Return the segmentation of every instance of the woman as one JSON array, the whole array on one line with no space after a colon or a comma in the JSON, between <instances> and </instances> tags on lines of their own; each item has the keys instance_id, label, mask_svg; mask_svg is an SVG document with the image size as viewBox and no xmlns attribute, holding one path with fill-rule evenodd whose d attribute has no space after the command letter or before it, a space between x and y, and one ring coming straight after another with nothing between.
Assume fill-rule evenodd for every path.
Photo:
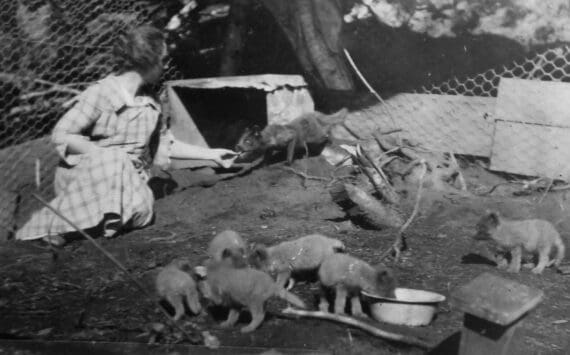
<instances>
[{"instance_id":1,"label":"woman","mask_svg":"<svg viewBox=\"0 0 570 355\"><path fill-rule=\"evenodd\" d=\"M150 97L138 95L143 85L157 83L162 73L163 62L166 55L166 46L162 32L150 26L142 26L128 31L119 38L113 49L114 56L117 61L118 74L108 76L87 89L75 99L72 108L62 117L53 130L52 139L61 158L55 177L55 189L56 197L50 204L80 228L101 233L107 237L113 237L121 230L146 226L152 222L154 197L148 185L150 165L154 162L168 162L170 158L212 160L225 167L230 167L237 154L231 150L202 148L177 141L160 118L159 105ZM44 207L35 214L16 234L16 239L24 240L41 239L56 245L61 245L66 241L63 237L75 229ZM158 150L151 144L158 140Z\"/></svg>"}]
</instances>

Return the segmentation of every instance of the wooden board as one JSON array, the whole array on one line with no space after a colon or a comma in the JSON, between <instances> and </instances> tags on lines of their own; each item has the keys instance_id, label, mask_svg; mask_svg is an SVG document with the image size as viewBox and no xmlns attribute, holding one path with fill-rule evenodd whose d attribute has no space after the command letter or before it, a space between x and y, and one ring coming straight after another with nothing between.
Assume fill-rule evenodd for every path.
<instances>
[{"instance_id":1,"label":"wooden board","mask_svg":"<svg viewBox=\"0 0 570 355\"><path fill-rule=\"evenodd\" d=\"M70 354L97 355L106 354L110 355L119 354L162 355L173 354L177 353L182 354L208 355L221 354L239 354L246 355L261 354L272 350L276 353L281 354L314 355L322 355L331 354L330 352L318 350L293 348L275 348L222 346L216 349L211 349L204 346L198 346L182 344L163 344L149 345L144 343L122 342L73 341L46 341L24 340L2 340L0 343L0 353L3 349L5 354L16 354L14 353L51 355Z\"/></svg>"},{"instance_id":2,"label":"wooden board","mask_svg":"<svg viewBox=\"0 0 570 355\"><path fill-rule=\"evenodd\" d=\"M570 95L570 83L506 78L501 78L498 89L498 93L495 116L496 119L539 124L570 127L570 111L568 107Z\"/></svg>"},{"instance_id":3,"label":"wooden board","mask_svg":"<svg viewBox=\"0 0 570 355\"><path fill-rule=\"evenodd\" d=\"M539 125L507 121L497 121L495 130L490 169L498 171L531 176L542 176L570 181L570 161L567 156L570 151L570 128Z\"/></svg>"},{"instance_id":4,"label":"wooden board","mask_svg":"<svg viewBox=\"0 0 570 355\"><path fill-rule=\"evenodd\" d=\"M467 284L454 291L451 295L450 300L451 305L461 311L503 326L510 324L538 305L541 301L544 295L542 291L496 275L488 273L483 273Z\"/></svg>"},{"instance_id":5,"label":"wooden board","mask_svg":"<svg viewBox=\"0 0 570 355\"><path fill-rule=\"evenodd\" d=\"M387 131L395 127L403 129L402 137L408 137L430 150L450 152L461 154L490 157L491 152L493 129L493 121L490 117L494 110L495 98L479 97L471 97L455 95L444 95L410 94L406 93L397 95L386 100L391 116L382 105L376 105L363 111L350 115L346 122L347 126L364 138L369 137L371 133L378 130Z\"/></svg>"}]
</instances>

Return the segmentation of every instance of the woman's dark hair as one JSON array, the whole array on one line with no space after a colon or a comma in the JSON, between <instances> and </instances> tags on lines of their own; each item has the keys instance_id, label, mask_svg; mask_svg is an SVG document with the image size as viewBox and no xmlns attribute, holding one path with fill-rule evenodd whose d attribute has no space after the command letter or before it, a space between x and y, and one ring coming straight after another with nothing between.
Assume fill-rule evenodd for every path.
<instances>
[{"instance_id":1,"label":"woman's dark hair","mask_svg":"<svg viewBox=\"0 0 570 355\"><path fill-rule=\"evenodd\" d=\"M122 73L133 70L142 75L146 82L151 82L159 78L162 71L162 65L163 53L165 46L165 34L160 30L152 26L146 25L129 28L118 38L113 47L113 53L115 57L118 71Z\"/></svg>"}]
</instances>

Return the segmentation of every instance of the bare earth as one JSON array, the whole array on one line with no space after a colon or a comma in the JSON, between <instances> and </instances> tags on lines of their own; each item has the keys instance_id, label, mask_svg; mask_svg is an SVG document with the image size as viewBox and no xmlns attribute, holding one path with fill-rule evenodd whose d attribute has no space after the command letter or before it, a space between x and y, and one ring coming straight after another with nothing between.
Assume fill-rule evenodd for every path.
<instances>
[{"instance_id":1,"label":"bare earth","mask_svg":"<svg viewBox=\"0 0 570 355\"><path fill-rule=\"evenodd\" d=\"M158 200L156 206L158 217L155 225L143 230L131 232L116 239L99 241L152 290L152 280L159 267L180 256L189 256L197 265L203 260L207 243L214 234L228 228L237 230L251 242L269 244L310 233L318 232L340 239L346 244L348 252L373 263L392 242L395 231L373 231L360 229L341 218L345 215L331 200L325 181L307 180L282 169L282 165L277 164L254 171L246 176L221 182L209 188L193 187ZM50 252L33 243L17 243L12 241L0 245L0 338L24 339L126 342L148 342L149 337L143 334L146 325L153 322L166 323L156 307L117 269L87 241L75 241L66 246L55 260ZM515 354L564 354L570 352L570 278L549 268L541 275L534 275L526 269L515 275L496 270L493 264L482 257L485 248L470 241L474 223L487 208L497 208L509 217L542 217L557 223L567 245L570 222L565 219L564 209L568 209L564 194L548 196L539 203L541 196L519 197L465 197L458 194L442 194L428 191L424 196L419 214L407 233L409 248L402 261L394 268L401 286L431 290L447 295L486 270L545 291L544 301L525 319L513 345ZM423 350L377 339L362 331L325 321L285 318L278 313L286 304L275 299L267 305L270 312L260 328L251 334L243 335L237 330L248 319L245 313L235 329L221 329L217 326L224 313L195 317L187 315L184 319L216 335L224 346L309 349L339 354L422 354ZM440 345L434 353L451 353L439 343L452 347L462 324L462 315L444 302L431 326L413 329L377 324L382 327L428 338L431 344ZM477 169L467 169L467 179L471 186L491 186L494 182L492 176ZM316 309L317 285L300 283L292 290ZM321 168L307 172L329 177L320 158L310 158L310 166ZM296 162L295 168L304 171L307 161ZM0 353L11 353L5 344L0 346Z\"/></svg>"}]
</instances>

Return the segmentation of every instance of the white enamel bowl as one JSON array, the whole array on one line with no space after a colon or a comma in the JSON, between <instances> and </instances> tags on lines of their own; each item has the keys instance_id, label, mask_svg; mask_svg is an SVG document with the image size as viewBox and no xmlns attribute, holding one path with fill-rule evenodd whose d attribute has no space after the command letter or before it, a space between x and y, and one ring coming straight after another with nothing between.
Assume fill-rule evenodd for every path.
<instances>
[{"instance_id":1,"label":"white enamel bowl","mask_svg":"<svg viewBox=\"0 0 570 355\"><path fill-rule=\"evenodd\" d=\"M443 295L433 292L422 290L403 288L395 288L395 298L391 298L383 297L367 293L363 291L362 293L370 305L370 312L373 318L377 320L393 324L412 326L419 326L428 325L432 320L437 310L439 304L447 299Z\"/></svg>"}]
</instances>

